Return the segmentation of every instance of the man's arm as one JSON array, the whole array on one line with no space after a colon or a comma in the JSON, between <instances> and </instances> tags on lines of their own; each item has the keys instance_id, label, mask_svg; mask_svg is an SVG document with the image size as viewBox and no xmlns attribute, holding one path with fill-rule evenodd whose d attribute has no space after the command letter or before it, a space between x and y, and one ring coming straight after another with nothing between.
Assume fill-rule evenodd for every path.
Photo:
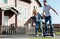
<instances>
[{"instance_id":1,"label":"man's arm","mask_svg":"<svg viewBox=\"0 0 60 39\"><path fill-rule=\"evenodd\" d=\"M51 9L58 15L58 14L52 7Z\"/></svg>"}]
</instances>

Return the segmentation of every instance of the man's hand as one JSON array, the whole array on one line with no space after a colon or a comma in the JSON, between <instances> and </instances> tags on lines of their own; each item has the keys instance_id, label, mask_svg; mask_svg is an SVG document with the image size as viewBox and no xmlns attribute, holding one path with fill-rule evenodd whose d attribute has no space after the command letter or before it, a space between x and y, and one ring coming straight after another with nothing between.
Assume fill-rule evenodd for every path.
<instances>
[{"instance_id":1,"label":"man's hand","mask_svg":"<svg viewBox=\"0 0 60 39\"><path fill-rule=\"evenodd\" d=\"M57 12L55 13L58 15L59 15Z\"/></svg>"},{"instance_id":2,"label":"man's hand","mask_svg":"<svg viewBox=\"0 0 60 39\"><path fill-rule=\"evenodd\" d=\"M42 16L43 20L45 17L43 14Z\"/></svg>"},{"instance_id":3,"label":"man's hand","mask_svg":"<svg viewBox=\"0 0 60 39\"><path fill-rule=\"evenodd\" d=\"M51 9L58 15L59 15L52 7Z\"/></svg>"}]
</instances>

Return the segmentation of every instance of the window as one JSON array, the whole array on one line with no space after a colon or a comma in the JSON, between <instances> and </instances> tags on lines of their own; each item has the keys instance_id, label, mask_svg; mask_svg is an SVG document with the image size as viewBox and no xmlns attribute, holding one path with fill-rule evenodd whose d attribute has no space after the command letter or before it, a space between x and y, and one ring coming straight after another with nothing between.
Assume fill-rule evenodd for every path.
<instances>
[{"instance_id":1,"label":"window","mask_svg":"<svg viewBox=\"0 0 60 39\"><path fill-rule=\"evenodd\" d=\"M4 4L5 2L7 5L8 1L9 0L4 0Z\"/></svg>"},{"instance_id":2,"label":"window","mask_svg":"<svg viewBox=\"0 0 60 39\"><path fill-rule=\"evenodd\" d=\"M34 6L34 9L37 9L37 6Z\"/></svg>"},{"instance_id":3,"label":"window","mask_svg":"<svg viewBox=\"0 0 60 39\"><path fill-rule=\"evenodd\" d=\"M22 19L22 13L21 15L22 11L22 7L17 7L17 9L19 12L19 13L17 17L18 20Z\"/></svg>"},{"instance_id":4,"label":"window","mask_svg":"<svg viewBox=\"0 0 60 39\"><path fill-rule=\"evenodd\" d=\"M19 20L24 19L28 18L27 17L27 8L23 6L21 6L17 7L17 8L19 12L17 19Z\"/></svg>"},{"instance_id":5,"label":"window","mask_svg":"<svg viewBox=\"0 0 60 39\"><path fill-rule=\"evenodd\" d=\"M27 17L27 8L25 6L23 9L23 19L26 19Z\"/></svg>"}]
</instances>

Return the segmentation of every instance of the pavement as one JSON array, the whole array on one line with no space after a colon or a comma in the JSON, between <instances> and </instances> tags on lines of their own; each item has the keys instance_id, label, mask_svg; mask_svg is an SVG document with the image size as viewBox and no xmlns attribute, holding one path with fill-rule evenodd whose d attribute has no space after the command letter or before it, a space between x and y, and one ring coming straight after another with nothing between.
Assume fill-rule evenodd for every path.
<instances>
[{"instance_id":1,"label":"pavement","mask_svg":"<svg viewBox=\"0 0 60 39\"><path fill-rule=\"evenodd\" d=\"M37 37L34 35L0 35L0 39L49 39L47 38L52 39L60 39L60 35L56 35L56 37L54 38L50 36L44 37L46 38L40 37L42 36Z\"/></svg>"}]
</instances>

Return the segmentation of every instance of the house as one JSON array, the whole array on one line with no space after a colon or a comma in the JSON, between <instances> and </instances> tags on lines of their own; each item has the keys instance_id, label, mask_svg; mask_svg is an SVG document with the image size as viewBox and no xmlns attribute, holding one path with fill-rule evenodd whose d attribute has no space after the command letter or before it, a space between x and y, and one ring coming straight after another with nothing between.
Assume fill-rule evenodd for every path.
<instances>
[{"instance_id":1,"label":"house","mask_svg":"<svg viewBox=\"0 0 60 39\"><path fill-rule=\"evenodd\" d=\"M11 7L6 4L4 4L0 3L0 34L4 28L2 27L7 26L8 26L8 22L11 18L12 20L12 17L14 17L13 22L14 20L15 26L17 26L16 23L16 16L18 13L18 11L13 7ZM2 30L2 28L3 28L3 29Z\"/></svg>"},{"instance_id":2,"label":"house","mask_svg":"<svg viewBox=\"0 0 60 39\"><path fill-rule=\"evenodd\" d=\"M2 25L8 25L8 26L12 24L14 24L17 26L24 26L24 25L27 21L32 15L33 8L34 9L38 8L38 10L41 6L40 2L38 1L40 0L1 0L0 3L0 7L2 7L7 8L5 7L9 8L7 7L12 7L19 11L19 15L18 13L15 18L15 15L11 16L11 18L9 20L7 16L5 16L5 18L3 22L6 23ZM16 22L17 23L15 23L15 22Z\"/></svg>"},{"instance_id":3,"label":"house","mask_svg":"<svg viewBox=\"0 0 60 39\"><path fill-rule=\"evenodd\" d=\"M11 26L9 25L13 24L17 27L18 26L24 26L24 25L32 15L32 13L33 9L34 9L38 8L38 10L41 6L40 2L37 0L0 0L0 19L1 17L0 22L0 29L2 32L1 26Z\"/></svg>"},{"instance_id":4,"label":"house","mask_svg":"<svg viewBox=\"0 0 60 39\"><path fill-rule=\"evenodd\" d=\"M16 20L13 20L15 19L14 16L15 18L14 14L8 21L8 24L7 25L15 24L15 21L16 21L16 25L19 26L24 26L24 25L27 21L32 15L32 13L33 9L37 9L35 8L39 9L41 7L41 3L37 0L7 0L3 3L6 4L12 7L16 7L14 8L17 9L19 11L19 15L18 13L17 16Z\"/></svg>"},{"instance_id":5,"label":"house","mask_svg":"<svg viewBox=\"0 0 60 39\"><path fill-rule=\"evenodd\" d=\"M18 26L23 26L24 28L24 24L29 20L30 22L29 18L33 15L32 14L33 9L37 9L35 8L39 9L41 6L41 2L40 4L39 0L0 0L0 19L1 17L0 22L0 33L3 31L1 27L2 26L11 26L9 25L13 24L17 27Z\"/></svg>"}]
</instances>

